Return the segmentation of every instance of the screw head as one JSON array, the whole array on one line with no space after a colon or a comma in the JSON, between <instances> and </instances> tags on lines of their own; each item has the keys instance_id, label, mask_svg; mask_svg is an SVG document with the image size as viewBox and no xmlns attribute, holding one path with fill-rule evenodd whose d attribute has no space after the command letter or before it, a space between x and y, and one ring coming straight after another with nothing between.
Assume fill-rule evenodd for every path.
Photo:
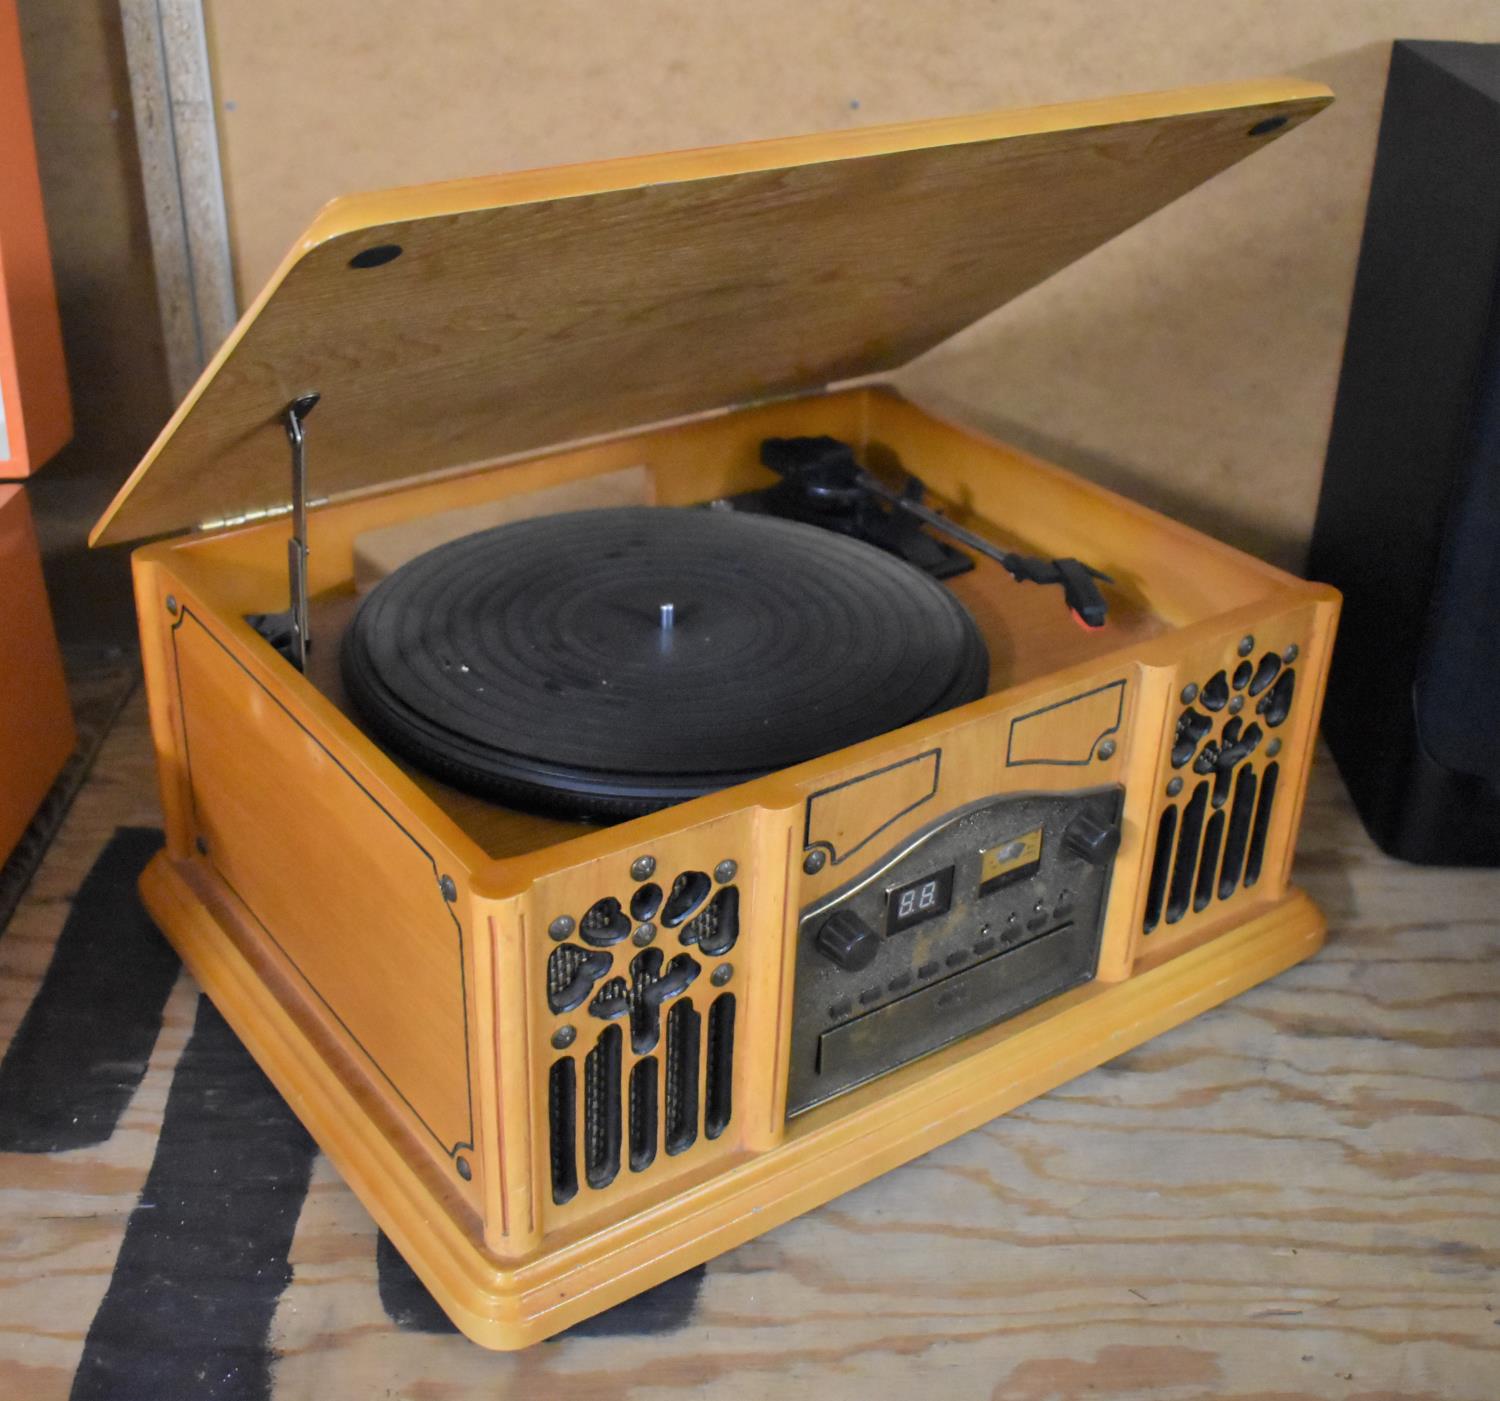
<instances>
[{"instance_id":1,"label":"screw head","mask_svg":"<svg viewBox=\"0 0 1500 1401\"><path fill-rule=\"evenodd\" d=\"M570 1025L565 1025L558 1028L551 1037L551 1044L554 1049L563 1050L572 1045L576 1039L577 1035L576 1029Z\"/></svg>"},{"instance_id":2,"label":"screw head","mask_svg":"<svg viewBox=\"0 0 1500 1401\"><path fill-rule=\"evenodd\" d=\"M1267 756L1273 758L1281 752L1282 746L1282 741L1278 738L1274 738L1269 743L1266 750Z\"/></svg>"},{"instance_id":3,"label":"screw head","mask_svg":"<svg viewBox=\"0 0 1500 1401\"><path fill-rule=\"evenodd\" d=\"M1184 686L1180 694L1180 699L1184 705L1192 704L1197 698L1199 693L1199 688L1196 683L1189 683Z\"/></svg>"},{"instance_id":4,"label":"screw head","mask_svg":"<svg viewBox=\"0 0 1500 1401\"><path fill-rule=\"evenodd\" d=\"M456 1170L460 1178L466 1182L470 1181L472 1177L472 1169L467 1159L459 1155L455 1160L455 1164Z\"/></svg>"},{"instance_id":5,"label":"screw head","mask_svg":"<svg viewBox=\"0 0 1500 1401\"><path fill-rule=\"evenodd\" d=\"M732 964L724 963L716 967L710 975L710 982L717 987L722 987L731 980L733 973Z\"/></svg>"},{"instance_id":6,"label":"screw head","mask_svg":"<svg viewBox=\"0 0 1500 1401\"><path fill-rule=\"evenodd\" d=\"M729 859L725 859L716 865L714 869L714 878L718 883L723 884L732 881L737 873L737 863Z\"/></svg>"},{"instance_id":7,"label":"screw head","mask_svg":"<svg viewBox=\"0 0 1500 1401\"><path fill-rule=\"evenodd\" d=\"M165 606L169 615L176 616L179 611L179 605L178 601L174 595L169 594L165 600Z\"/></svg>"},{"instance_id":8,"label":"screw head","mask_svg":"<svg viewBox=\"0 0 1500 1401\"><path fill-rule=\"evenodd\" d=\"M631 878L639 882L647 880L655 871L657 867L656 859L649 855L643 855L636 858L632 863L630 869Z\"/></svg>"},{"instance_id":9,"label":"screw head","mask_svg":"<svg viewBox=\"0 0 1500 1401\"><path fill-rule=\"evenodd\" d=\"M551 923L548 931L551 938L556 941L563 941L573 933L576 926L573 918L567 915L563 915L555 918Z\"/></svg>"},{"instance_id":10,"label":"screw head","mask_svg":"<svg viewBox=\"0 0 1500 1401\"><path fill-rule=\"evenodd\" d=\"M1098 747L1097 756L1100 760L1108 760L1112 758L1116 752L1116 745L1114 741L1106 738Z\"/></svg>"},{"instance_id":11,"label":"screw head","mask_svg":"<svg viewBox=\"0 0 1500 1401\"><path fill-rule=\"evenodd\" d=\"M1183 781L1181 777L1173 777L1168 783L1166 789L1167 796L1174 798L1180 794L1183 788Z\"/></svg>"},{"instance_id":12,"label":"screw head","mask_svg":"<svg viewBox=\"0 0 1500 1401\"><path fill-rule=\"evenodd\" d=\"M201 834L195 837L195 847L198 853L205 856L208 854L209 848L206 838Z\"/></svg>"},{"instance_id":13,"label":"screw head","mask_svg":"<svg viewBox=\"0 0 1500 1401\"><path fill-rule=\"evenodd\" d=\"M826 852L821 849L814 849L806 855L803 865L804 872L809 875L816 874L825 867L827 859Z\"/></svg>"},{"instance_id":14,"label":"screw head","mask_svg":"<svg viewBox=\"0 0 1500 1401\"><path fill-rule=\"evenodd\" d=\"M1240 657L1248 657L1255 647L1255 639L1253 635L1245 635L1239 642L1237 650Z\"/></svg>"},{"instance_id":15,"label":"screw head","mask_svg":"<svg viewBox=\"0 0 1500 1401\"><path fill-rule=\"evenodd\" d=\"M439 881L440 889L444 900L449 903L453 903L457 897L457 890L456 883L450 875L444 874Z\"/></svg>"},{"instance_id":16,"label":"screw head","mask_svg":"<svg viewBox=\"0 0 1500 1401\"><path fill-rule=\"evenodd\" d=\"M654 941L657 933L656 926L648 921L639 925L632 935L632 942L639 947L647 947Z\"/></svg>"},{"instance_id":17,"label":"screw head","mask_svg":"<svg viewBox=\"0 0 1500 1401\"><path fill-rule=\"evenodd\" d=\"M1228 706L1228 711L1230 715L1236 715L1242 710L1244 703L1244 697L1237 694L1232 697Z\"/></svg>"},{"instance_id":18,"label":"screw head","mask_svg":"<svg viewBox=\"0 0 1500 1401\"><path fill-rule=\"evenodd\" d=\"M1299 655L1299 647L1295 644L1290 644L1284 651L1282 655L1282 659L1284 663L1289 665L1295 661Z\"/></svg>"}]
</instances>

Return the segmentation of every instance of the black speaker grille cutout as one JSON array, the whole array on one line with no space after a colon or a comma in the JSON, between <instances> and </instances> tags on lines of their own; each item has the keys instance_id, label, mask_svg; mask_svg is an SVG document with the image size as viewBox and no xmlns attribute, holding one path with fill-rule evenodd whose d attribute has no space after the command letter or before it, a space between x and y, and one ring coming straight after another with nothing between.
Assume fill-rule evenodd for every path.
<instances>
[{"instance_id":1,"label":"black speaker grille cutout","mask_svg":"<svg viewBox=\"0 0 1500 1401\"><path fill-rule=\"evenodd\" d=\"M1192 906L1196 912L1206 909L1214 895L1216 871L1226 818L1222 812L1214 812L1208 823L1200 856Z\"/></svg>"},{"instance_id":2,"label":"black speaker grille cutout","mask_svg":"<svg viewBox=\"0 0 1500 1401\"><path fill-rule=\"evenodd\" d=\"M680 1154L692 1146L697 1140L699 1055L701 1018L689 999L683 998L674 1005L667 1018L665 1115L666 1121L666 1151L670 1154Z\"/></svg>"},{"instance_id":3,"label":"black speaker grille cutout","mask_svg":"<svg viewBox=\"0 0 1500 1401\"><path fill-rule=\"evenodd\" d=\"M618 1026L610 1025L603 1030L585 1062L585 1133L584 1137L586 1178L591 1188L599 1189L608 1186L619 1172L622 1127L621 1120L621 1065L623 1036Z\"/></svg>"},{"instance_id":4,"label":"black speaker grille cutout","mask_svg":"<svg viewBox=\"0 0 1500 1401\"><path fill-rule=\"evenodd\" d=\"M1256 774L1250 766L1242 764L1236 782L1220 877L1219 892L1220 899L1227 899L1233 894L1239 883L1245 857L1258 784Z\"/></svg>"},{"instance_id":5,"label":"black speaker grille cutout","mask_svg":"<svg viewBox=\"0 0 1500 1401\"><path fill-rule=\"evenodd\" d=\"M706 1137L711 1140L718 1138L729 1124L732 1113L733 1058L736 999L733 993L725 992L715 999L709 1010L705 1084L704 1123Z\"/></svg>"},{"instance_id":6,"label":"black speaker grille cutout","mask_svg":"<svg viewBox=\"0 0 1500 1401\"><path fill-rule=\"evenodd\" d=\"M635 1172L643 1171L653 1163L656 1156L658 1128L658 1063L655 1057L647 1057L636 1062L630 1077L630 1138L629 1159L631 1170Z\"/></svg>"},{"instance_id":7,"label":"black speaker grille cutout","mask_svg":"<svg viewBox=\"0 0 1500 1401\"><path fill-rule=\"evenodd\" d=\"M737 887L732 885L721 888L706 907L682 929L678 939L683 945L696 945L706 954L716 957L722 956L732 950L737 940L739 931L739 895Z\"/></svg>"},{"instance_id":8,"label":"black speaker grille cutout","mask_svg":"<svg viewBox=\"0 0 1500 1401\"><path fill-rule=\"evenodd\" d=\"M674 928L683 923L702 903L712 887L709 877L701 871L688 871L678 875L674 881L661 912L661 922L665 928Z\"/></svg>"},{"instance_id":9,"label":"black speaker grille cutout","mask_svg":"<svg viewBox=\"0 0 1500 1401\"><path fill-rule=\"evenodd\" d=\"M1195 788L1181 820L1165 918L1169 924L1176 923L1187 913L1191 899L1208 796L1209 786L1206 781L1200 781Z\"/></svg>"},{"instance_id":10,"label":"black speaker grille cutout","mask_svg":"<svg viewBox=\"0 0 1500 1401\"><path fill-rule=\"evenodd\" d=\"M1254 886L1261 874L1279 774L1279 765L1274 762L1268 765L1264 773L1259 800L1256 810L1244 876L1245 887Z\"/></svg>"},{"instance_id":11,"label":"black speaker grille cutout","mask_svg":"<svg viewBox=\"0 0 1500 1401\"><path fill-rule=\"evenodd\" d=\"M561 1205L572 1199L578 1191L576 1156L576 1072L574 1060L569 1057L554 1061L549 1074L548 1115L552 1195L554 1203Z\"/></svg>"},{"instance_id":12,"label":"black speaker grille cutout","mask_svg":"<svg viewBox=\"0 0 1500 1401\"><path fill-rule=\"evenodd\" d=\"M1150 933L1160 921L1169 873L1178 817L1177 807L1173 805L1164 808L1159 820L1153 863L1149 879L1142 932Z\"/></svg>"}]
</instances>

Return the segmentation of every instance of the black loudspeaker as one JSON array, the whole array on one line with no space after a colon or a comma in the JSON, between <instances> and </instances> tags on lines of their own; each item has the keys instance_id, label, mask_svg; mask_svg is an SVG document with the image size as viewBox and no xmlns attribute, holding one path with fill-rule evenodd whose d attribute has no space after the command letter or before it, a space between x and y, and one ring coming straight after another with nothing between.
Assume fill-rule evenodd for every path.
<instances>
[{"instance_id":1,"label":"black loudspeaker","mask_svg":"<svg viewBox=\"0 0 1500 1401\"><path fill-rule=\"evenodd\" d=\"M1500 865L1500 107L1500 44L1398 42L1393 54L1309 570L1346 596L1324 714L1324 732L1366 826L1385 852L1421 863Z\"/></svg>"}]
</instances>

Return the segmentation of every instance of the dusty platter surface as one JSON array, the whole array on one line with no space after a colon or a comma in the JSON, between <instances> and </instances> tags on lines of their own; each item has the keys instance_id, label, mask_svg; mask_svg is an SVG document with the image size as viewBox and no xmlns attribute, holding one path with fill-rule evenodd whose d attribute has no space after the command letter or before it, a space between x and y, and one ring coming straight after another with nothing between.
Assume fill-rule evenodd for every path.
<instances>
[{"instance_id":1,"label":"dusty platter surface","mask_svg":"<svg viewBox=\"0 0 1500 1401\"><path fill-rule=\"evenodd\" d=\"M575 512L510 523L438 547L396 570L364 599L344 640L341 662L346 687L369 728L390 748L457 787L515 805L593 818L621 818L646 812L827 753L977 698L986 691L989 661L980 633L958 599L919 571L870 546L797 522L706 509L642 507Z\"/></svg>"}]
</instances>

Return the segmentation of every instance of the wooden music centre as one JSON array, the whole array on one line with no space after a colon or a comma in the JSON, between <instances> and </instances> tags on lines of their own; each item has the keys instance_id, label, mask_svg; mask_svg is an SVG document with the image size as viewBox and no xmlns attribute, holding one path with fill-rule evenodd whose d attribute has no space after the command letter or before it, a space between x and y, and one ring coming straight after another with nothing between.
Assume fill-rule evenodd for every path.
<instances>
[{"instance_id":1,"label":"wooden music centre","mask_svg":"<svg viewBox=\"0 0 1500 1401\"><path fill-rule=\"evenodd\" d=\"M326 208L262 292L95 531L96 544L165 536L134 554L137 599L168 844L143 877L144 899L190 968L370 1211L463 1331L488 1347L523 1347L778 1225L1281 971L1320 947L1325 921L1288 879L1339 601L1337 597L870 383L1322 109L1326 89L1289 80L1245 83L472 180L341 200Z\"/></svg>"}]
</instances>

